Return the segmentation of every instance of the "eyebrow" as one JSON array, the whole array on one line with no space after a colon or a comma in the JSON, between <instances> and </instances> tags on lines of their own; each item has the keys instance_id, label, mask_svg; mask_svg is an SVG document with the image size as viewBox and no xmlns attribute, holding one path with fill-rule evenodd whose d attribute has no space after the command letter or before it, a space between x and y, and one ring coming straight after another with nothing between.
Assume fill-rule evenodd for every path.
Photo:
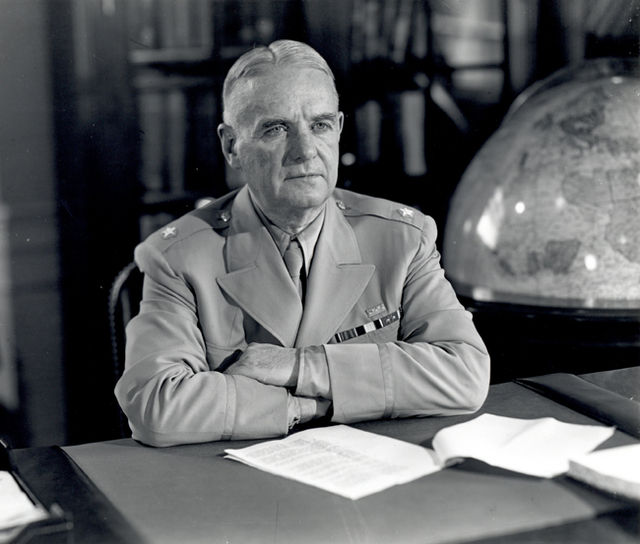
<instances>
[{"instance_id":1,"label":"eyebrow","mask_svg":"<svg viewBox=\"0 0 640 544\"><path fill-rule=\"evenodd\" d=\"M335 123L337 119L337 114L335 113L324 113L317 116L313 117L313 121L315 122L320 121L330 121Z\"/></svg>"}]
</instances>

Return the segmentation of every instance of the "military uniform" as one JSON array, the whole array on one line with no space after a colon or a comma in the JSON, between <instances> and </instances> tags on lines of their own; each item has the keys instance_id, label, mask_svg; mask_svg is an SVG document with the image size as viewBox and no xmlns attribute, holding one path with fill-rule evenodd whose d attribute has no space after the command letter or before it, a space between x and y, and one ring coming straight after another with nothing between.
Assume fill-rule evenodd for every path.
<instances>
[{"instance_id":1,"label":"military uniform","mask_svg":"<svg viewBox=\"0 0 640 544\"><path fill-rule=\"evenodd\" d=\"M186 215L158 231L136 248L136 263L145 274L144 293L140 313L127 327L126 368L116 387L116 396L129 419L134 439L160 446L191 442L280 436L288 433L287 389L219 372L240 351L253 342L308 348L294 394L313 397L318 391L314 381L318 364L328 365L332 402L332 421L346 423L370 419L462 413L475 410L482 404L488 389L489 357L468 312L460 305L439 264L439 254L435 246L436 228L433 220L410 207L337 189L327 202L323 227L317 242L307 282L304 309L276 245L256 213L246 187Z\"/></svg>"}]
</instances>

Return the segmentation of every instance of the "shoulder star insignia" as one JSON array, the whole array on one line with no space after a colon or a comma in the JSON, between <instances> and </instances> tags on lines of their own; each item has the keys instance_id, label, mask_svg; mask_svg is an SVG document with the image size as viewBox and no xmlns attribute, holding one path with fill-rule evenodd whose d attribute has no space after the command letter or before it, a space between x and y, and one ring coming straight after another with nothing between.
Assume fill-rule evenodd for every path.
<instances>
[{"instance_id":1,"label":"shoulder star insignia","mask_svg":"<svg viewBox=\"0 0 640 544\"><path fill-rule=\"evenodd\" d=\"M403 207L398 210L400 214L404 217L413 217L414 215L414 210L411 209L406 207Z\"/></svg>"},{"instance_id":2,"label":"shoulder star insignia","mask_svg":"<svg viewBox=\"0 0 640 544\"><path fill-rule=\"evenodd\" d=\"M177 235L177 231L176 227L168 226L161 233L161 235L163 239L167 239L171 237L175 237Z\"/></svg>"}]
</instances>

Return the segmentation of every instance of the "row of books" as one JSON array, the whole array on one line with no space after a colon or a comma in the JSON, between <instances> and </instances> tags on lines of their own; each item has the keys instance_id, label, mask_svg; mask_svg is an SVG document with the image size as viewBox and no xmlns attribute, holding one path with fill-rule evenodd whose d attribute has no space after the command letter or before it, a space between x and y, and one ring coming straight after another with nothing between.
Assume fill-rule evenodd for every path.
<instances>
[{"instance_id":1,"label":"row of books","mask_svg":"<svg viewBox=\"0 0 640 544\"><path fill-rule=\"evenodd\" d=\"M273 40L277 25L281 22L285 1L275 2L268 0L127 0L126 7L128 36L132 50L159 50L178 51L182 49L199 49L211 53L215 45L218 50L226 47L249 46L255 43L267 43Z\"/></svg>"},{"instance_id":2,"label":"row of books","mask_svg":"<svg viewBox=\"0 0 640 544\"><path fill-rule=\"evenodd\" d=\"M425 56L427 51L427 17L423 2L419 0L353 0L353 8L351 38L351 62L356 63L381 58L388 59L396 63L401 63L405 61L408 54L421 58Z\"/></svg>"},{"instance_id":3,"label":"row of books","mask_svg":"<svg viewBox=\"0 0 640 544\"><path fill-rule=\"evenodd\" d=\"M357 139L356 146L356 159L358 164L363 165L373 164L383 161L387 163L397 161L397 168L410 176L420 176L427 173L427 166L425 156L425 91L420 89L389 94L384 100L369 100L357 107L355 111L355 119ZM389 134L388 140L383 138L385 134Z\"/></svg>"},{"instance_id":4,"label":"row of books","mask_svg":"<svg viewBox=\"0 0 640 544\"><path fill-rule=\"evenodd\" d=\"M188 48L207 48L211 47L214 35L213 18L213 0L128 0L126 4L127 24L130 43L133 49Z\"/></svg>"},{"instance_id":5,"label":"row of books","mask_svg":"<svg viewBox=\"0 0 640 544\"><path fill-rule=\"evenodd\" d=\"M499 4L495 2L485 2L467 6L474 12L467 16L462 13L447 13L439 3L429 3L424 0L354 0L353 7L351 38L351 62L356 63L378 59L386 59L398 64L405 63L409 57L420 59L427 57L429 45L429 34L432 34L436 47L451 65L485 62L501 62L504 22L497 18Z\"/></svg>"},{"instance_id":6,"label":"row of books","mask_svg":"<svg viewBox=\"0 0 640 544\"><path fill-rule=\"evenodd\" d=\"M153 198L159 195L180 195L185 193L206 191L217 171L221 168L216 131L218 116L217 98L212 88L203 87L190 87L169 86L140 89L137 95L139 124L140 150L140 168L139 175L144 191Z\"/></svg>"}]
</instances>

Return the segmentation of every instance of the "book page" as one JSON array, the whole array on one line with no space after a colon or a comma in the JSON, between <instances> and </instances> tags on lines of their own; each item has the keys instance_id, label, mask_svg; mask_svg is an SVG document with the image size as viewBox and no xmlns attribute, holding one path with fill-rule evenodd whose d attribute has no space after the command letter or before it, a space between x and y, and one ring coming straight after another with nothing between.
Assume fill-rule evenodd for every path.
<instances>
[{"instance_id":1,"label":"book page","mask_svg":"<svg viewBox=\"0 0 640 544\"><path fill-rule=\"evenodd\" d=\"M615 428L598 425L580 425L561 422L554 418L520 419L488 414L484 414L470 421L443 429L436 434L433 441L433 446L438 456L444 461L468 457L477 459L494 466L538 477L554 477L567 471L570 458L590 452L598 445L613 435Z\"/></svg>"},{"instance_id":2,"label":"book page","mask_svg":"<svg viewBox=\"0 0 640 544\"><path fill-rule=\"evenodd\" d=\"M354 500L398 484L406 483L441 469L432 451L420 446L342 425L302 431L280 440L265 442L242 449L226 449L227 457L265 471L305 483Z\"/></svg>"},{"instance_id":3,"label":"book page","mask_svg":"<svg viewBox=\"0 0 640 544\"><path fill-rule=\"evenodd\" d=\"M19 486L10 472L6 471L0 471L0 540L2 535L1 531L5 530L9 528L46 518L47 514L42 508L34 504Z\"/></svg>"}]
</instances>

